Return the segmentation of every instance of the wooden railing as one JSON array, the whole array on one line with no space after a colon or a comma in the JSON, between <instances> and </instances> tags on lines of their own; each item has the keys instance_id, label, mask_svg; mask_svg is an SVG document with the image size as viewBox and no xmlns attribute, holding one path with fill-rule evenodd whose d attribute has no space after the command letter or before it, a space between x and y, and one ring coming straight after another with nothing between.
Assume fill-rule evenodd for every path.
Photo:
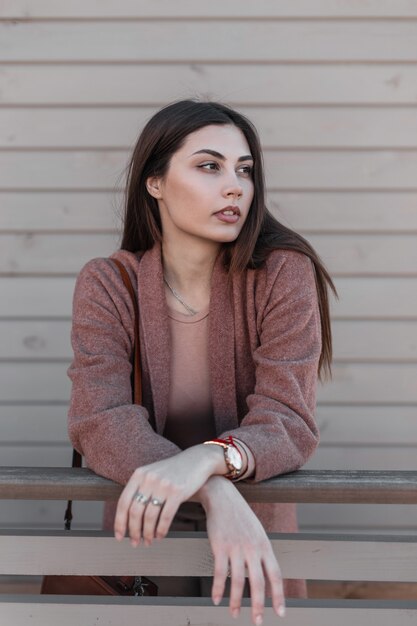
<instances>
[{"instance_id":1,"label":"wooden railing","mask_svg":"<svg viewBox=\"0 0 417 626\"><path fill-rule=\"evenodd\" d=\"M0 534L0 575L78 574L172 576L211 576L213 562L206 533L172 532L163 540L147 548L131 549L128 540L118 544L109 533L86 531L24 531L2 530ZM65 626L70 625L165 626L203 624L232 625L237 623L229 614L227 597L217 608L209 598L187 598L147 597L143 598L19 595L4 595L0 596L0 623L12 626ZM388 535L284 534L271 533L270 538L285 577L318 580L341 580L417 582L417 536ZM417 472L323 471L300 470L256 485L241 483L237 487L249 502L288 502L417 504ZM116 500L121 490L120 486L83 469L0 467L0 499ZM371 626L409 626L417 622L417 601L373 600L288 600L285 626ZM244 599L238 623L246 626L251 624L250 599ZM264 619L265 626L279 623L268 599Z\"/></svg>"}]
</instances>

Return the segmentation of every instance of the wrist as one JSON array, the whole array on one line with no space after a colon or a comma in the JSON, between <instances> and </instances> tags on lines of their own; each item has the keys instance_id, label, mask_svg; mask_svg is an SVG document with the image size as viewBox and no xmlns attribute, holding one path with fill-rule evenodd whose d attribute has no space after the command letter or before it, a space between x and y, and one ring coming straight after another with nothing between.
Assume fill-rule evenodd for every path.
<instances>
[{"instance_id":1,"label":"wrist","mask_svg":"<svg viewBox=\"0 0 417 626\"><path fill-rule=\"evenodd\" d=\"M202 505L207 515L210 510L211 506L219 506L219 497L223 492L227 494L227 490L236 490L232 482L221 476L215 475L217 476L211 476L201 488L194 494L194 498Z\"/></svg>"},{"instance_id":2,"label":"wrist","mask_svg":"<svg viewBox=\"0 0 417 626\"><path fill-rule=\"evenodd\" d=\"M222 448L226 468L226 473L222 472L221 473L231 480L237 480L242 473L243 461L243 455L241 450L231 435L226 436L228 437L220 438L215 438L204 442L204 445L214 446Z\"/></svg>"},{"instance_id":3,"label":"wrist","mask_svg":"<svg viewBox=\"0 0 417 626\"><path fill-rule=\"evenodd\" d=\"M198 445L199 452L207 462L208 476L219 475L224 476L228 471L223 450L220 446L199 444Z\"/></svg>"}]
</instances>

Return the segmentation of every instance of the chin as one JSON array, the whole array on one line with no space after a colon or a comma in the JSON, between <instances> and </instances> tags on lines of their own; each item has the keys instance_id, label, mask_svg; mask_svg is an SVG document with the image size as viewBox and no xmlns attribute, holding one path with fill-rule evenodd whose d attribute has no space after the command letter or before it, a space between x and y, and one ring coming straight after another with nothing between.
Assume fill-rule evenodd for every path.
<instances>
[{"instance_id":1,"label":"chin","mask_svg":"<svg viewBox=\"0 0 417 626\"><path fill-rule=\"evenodd\" d=\"M228 231L224 232L218 232L215 234L213 234L213 240L219 243L227 243L235 241L239 236L241 232L242 228L238 228L240 229L231 229Z\"/></svg>"}]
</instances>

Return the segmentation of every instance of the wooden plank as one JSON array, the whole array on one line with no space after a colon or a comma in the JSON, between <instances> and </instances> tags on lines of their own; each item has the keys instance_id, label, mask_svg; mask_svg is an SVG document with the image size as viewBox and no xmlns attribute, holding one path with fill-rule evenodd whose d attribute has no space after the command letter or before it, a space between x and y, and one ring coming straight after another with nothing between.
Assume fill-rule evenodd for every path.
<instances>
[{"instance_id":1,"label":"wooden plank","mask_svg":"<svg viewBox=\"0 0 417 626\"><path fill-rule=\"evenodd\" d=\"M336 281L336 285L339 295L339 301L330 303L334 318L388 319L392 318L403 319L416 319L417 305L417 280L413 278L368 278L364 277L346 278L339 277Z\"/></svg>"},{"instance_id":2,"label":"wooden plank","mask_svg":"<svg viewBox=\"0 0 417 626\"><path fill-rule=\"evenodd\" d=\"M414 443L388 444L348 444L343 443L319 446L310 460L306 463L305 468L318 471L333 470L347 471L357 469L369 471L385 470L404 471L417 471L417 447ZM71 449L67 438L60 442L51 442L47 443L16 440L10 443L4 443L0 448L1 459L4 466L25 466L46 467L50 466L59 467L69 467L71 463ZM407 429L401 433L404 440L407 436ZM66 419L62 419L62 428L66 427ZM417 411L417 404L413 409ZM393 413L396 407L392 407Z\"/></svg>"},{"instance_id":3,"label":"wooden plank","mask_svg":"<svg viewBox=\"0 0 417 626\"><path fill-rule=\"evenodd\" d=\"M395 321L375 320L371 321L355 320L335 320L332 327L334 340L334 356L335 360L352 361L368 361L372 360L381 361L390 361L394 360L403 361L417 361L417 321Z\"/></svg>"},{"instance_id":4,"label":"wooden plank","mask_svg":"<svg viewBox=\"0 0 417 626\"><path fill-rule=\"evenodd\" d=\"M49 500L48 501L36 500L6 500L0 502L0 528L5 529L24 530L30 532L35 529L54 529L60 531L64 529L64 515L66 507L66 502ZM93 530L100 530L102 526L103 508L103 502L78 501L73 503L73 516L72 529Z\"/></svg>"},{"instance_id":5,"label":"wooden plank","mask_svg":"<svg viewBox=\"0 0 417 626\"><path fill-rule=\"evenodd\" d=\"M401 321L383 320L335 320L333 324L334 356L335 361L351 362L366 361L390 361L417 362L417 321L405 320ZM2 346L1 359L43 360L58 359L71 360L73 355L70 342L71 320L10 320L0 321L0 345Z\"/></svg>"},{"instance_id":6,"label":"wooden plank","mask_svg":"<svg viewBox=\"0 0 417 626\"><path fill-rule=\"evenodd\" d=\"M197 4L192 0L177 0L175 10L170 0L160 0L156 3L150 3L146 0L130 0L108 1L104 3L100 0L73 0L67 5L58 4L53 0L39 0L34 4L29 0L3 0L0 9L0 18L46 19L51 18L65 19L72 18L157 18L173 18L177 17L198 18L236 19L236 9L234 0L216 0L204 5ZM326 18L361 17L386 18L417 17L417 9L414 0L369 0L365 3L348 0L322 0L313 2L309 0L293 0L289 3L278 3L274 0L259 0L256 4L244 3L239 11L239 18L303 18L322 17Z\"/></svg>"},{"instance_id":7,"label":"wooden plank","mask_svg":"<svg viewBox=\"0 0 417 626\"><path fill-rule=\"evenodd\" d=\"M308 532L371 533L394 533L404 535L414 535L417 522L417 510L415 506L403 505L398 504L381 506L380 504L371 505L363 504L301 504L296 507L301 530Z\"/></svg>"},{"instance_id":8,"label":"wooden plank","mask_svg":"<svg viewBox=\"0 0 417 626\"><path fill-rule=\"evenodd\" d=\"M309 504L297 505L299 523L302 530L308 532L334 532L351 533L366 532L371 534L392 533L403 535L415 533L417 521L417 511L415 506L403 505L383 505L349 504ZM66 505L64 501L44 500L8 500L0 503L0 528L18 530L50 529L63 530L63 518ZM73 528L77 530L100 529L102 525L102 502L76 501L74 505L74 513Z\"/></svg>"},{"instance_id":9,"label":"wooden plank","mask_svg":"<svg viewBox=\"0 0 417 626\"><path fill-rule=\"evenodd\" d=\"M68 362L45 363L41 362L26 363L12 362L0 362L0 378L3 382L0 391L0 402L11 403L51 403L68 402L70 395L70 382L67 374ZM25 381L24 386L21 381Z\"/></svg>"},{"instance_id":10,"label":"wooden plank","mask_svg":"<svg viewBox=\"0 0 417 626\"><path fill-rule=\"evenodd\" d=\"M417 118L414 107L405 108L379 107L374 108L330 107L305 108L307 107L272 107L268 108L242 107L241 111L251 119L257 128L264 148L279 148L283 147L300 148L309 147L322 148L385 148L389 146L396 148L415 148L417 144ZM16 108L8 107L0 109L0 148L108 148L129 149L146 122L156 110L156 107L130 108Z\"/></svg>"},{"instance_id":11,"label":"wooden plank","mask_svg":"<svg viewBox=\"0 0 417 626\"><path fill-rule=\"evenodd\" d=\"M358 444L351 445L345 444L319 447L312 458L306 463L305 468L315 470L342 470L361 469L374 471L383 470L406 471L417 470L417 448L413 444L407 445L406 443L397 446L388 444L383 445L377 444L372 445ZM405 439L407 435L407 431L402 433ZM417 404L414 408L417 415ZM396 407L392 407L394 414Z\"/></svg>"},{"instance_id":12,"label":"wooden plank","mask_svg":"<svg viewBox=\"0 0 417 626\"><path fill-rule=\"evenodd\" d=\"M118 234L96 233L93 238L89 233L70 234L62 233L45 234L39 233L0 234L0 263L3 273L43 274L49 272L52 265L55 272L68 275L76 274L82 266L91 258L108 256L118 248L120 239ZM334 276L370 274L387 276L392 275L417 276L417 247L415 234L386 235L382 234L310 234L308 238Z\"/></svg>"},{"instance_id":13,"label":"wooden plank","mask_svg":"<svg viewBox=\"0 0 417 626\"><path fill-rule=\"evenodd\" d=\"M83 265L92 258L109 256L118 248L120 239L118 234L97 234L93 237L89 234L54 234L48 235L27 233L20 235L0 235L0 265L5 273L21 273L28 274L49 273L51 267L54 267L54 271L62 274L71 275L77 274Z\"/></svg>"},{"instance_id":14,"label":"wooden plank","mask_svg":"<svg viewBox=\"0 0 417 626\"><path fill-rule=\"evenodd\" d=\"M0 291L3 295L0 299L0 317L12 318L35 318L40 317L44 318L63 317L70 319L72 314L72 297L75 284L75 277L56 277L40 278L0 277Z\"/></svg>"},{"instance_id":15,"label":"wooden plank","mask_svg":"<svg viewBox=\"0 0 417 626\"><path fill-rule=\"evenodd\" d=\"M415 382L415 363L335 363L333 367L333 380L318 388L318 401L324 404L382 404L387 403L403 405L417 404L417 390ZM70 382L66 375L69 362L0 362L0 379L4 382L0 391L0 402L9 403L59 403L68 401L70 392ZM22 387L22 380L28 382Z\"/></svg>"},{"instance_id":16,"label":"wooden plank","mask_svg":"<svg viewBox=\"0 0 417 626\"><path fill-rule=\"evenodd\" d=\"M213 571L213 558L206 533L184 532L170 532L162 542L155 542L149 547L141 546L136 550L132 549L127 538L119 544L112 535L94 532L40 531L26 532L0 531L0 545L2 553L0 573L10 575L43 575L47 574L70 575L137 575L141 573L148 576L211 576ZM364 580L403 582L415 581L416 575L415 565L417 554L416 537L379 536L376 540L371 536L340 536L269 533L271 543L285 578L300 578L332 580Z\"/></svg>"},{"instance_id":17,"label":"wooden plank","mask_svg":"<svg viewBox=\"0 0 417 626\"><path fill-rule=\"evenodd\" d=\"M317 410L317 421L320 431L320 450L327 446L355 445L368 446L372 445L399 446L407 445L412 446L417 445L417 406L342 406L337 405L318 405ZM385 453L381 451L381 456Z\"/></svg>"},{"instance_id":18,"label":"wooden plank","mask_svg":"<svg viewBox=\"0 0 417 626\"><path fill-rule=\"evenodd\" d=\"M334 319L417 319L417 279L412 277L403 278L369 277L338 277L335 282L339 293L339 301L332 300L332 311ZM49 276L41 277L32 276L0 277L0 318L32 319L41 318L70 318L72 297L76 277L54 275L54 268L50 267Z\"/></svg>"},{"instance_id":19,"label":"wooden plank","mask_svg":"<svg viewBox=\"0 0 417 626\"><path fill-rule=\"evenodd\" d=\"M316 152L297 150L286 151L282 150L265 151L265 168L270 187L276 189L289 189L293 190L306 189L354 189L358 190L399 189L410 190L416 188L417 166L417 152L413 151L402 152L390 151L334 151L328 150Z\"/></svg>"},{"instance_id":20,"label":"wooden plank","mask_svg":"<svg viewBox=\"0 0 417 626\"><path fill-rule=\"evenodd\" d=\"M68 436L61 442L50 442L40 441L24 442L18 441L0 446L1 461L4 466L12 466L17 465L21 466L52 467L62 467L67 468L71 466L72 454L72 450ZM67 421L65 417L62 422L62 426L66 427Z\"/></svg>"},{"instance_id":21,"label":"wooden plank","mask_svg":"<svg viewBox=\"0 0 417 626\"><path fill-rule=\"evenodd\" d=\"M321 436L320 449L329 446L407 446L412 447L417 446L417 406L372 406L364 405L348 406L334 405L318 405L317 410L317 419ZM67 405L17 405L0 405L0 439L4 446L20 446L24 444L39 445L64 444L68 443L67 424ZM19 461L19 465L25 464Z\"/></svg>"},{"instance_id":22,"label":"wooden plank","mask_svg":"<svg viewBox=\"0 0 417 626\"><path fill-rule=\"evenodd\" d=\"M73 354L70 341L71 322L68 320L50 321L39 321L35 320L27 321L0 321L0 345L2 346L1 359L63 359L67 360L72 358Z\"/></svg>"},{"instance_id":23,"label":"wooden plank","mask_svg":"<svg viewBox=\"0 0 417 626\"><path fill-rule=\"evenodd\" d=\"M221 624L221 626L231 626L236 623L228 608L228 600L224 599L218 607L213 606L210 598L156 598L102 597L92 600L78 596L71 598L63 596L47 597L49 596L23 595L3 595L1 609L2 613L13 626L27 626L29 618L32 626L43 626L47 624L58 623L63 626L72 626L76 621L87 624L93 622L99 626L135 626L139 623L151 626L172 626L204 624ZM353 620L357 626L367 626L371 623L376 623L380 626L409 626L417 613L416 603L412 601L316 600L289 600L285 622L286 626L332 626L336 623L340 626L350 626ZM243 626L249 626L253 624L249 600L243 599L239 622ZM273 626L278 621L268 599L265 605L264 622L265 626Z\"/></svg>"},{"instance_id":24,"label":"wooden plank","mask_svg":"<svg viewBox=\"0 0 417 626\"><path fill-rule=\"evenodd\" d=\"M348 404L383 403L413 404L417 403L417 390L415 372L415 365L402 363L392 364L357 363L353 364L335 363L333 369L333 375L332 382L324 386L319 386L318 393L319 402L335 404L335 402Z\"/></svg>"},{"instance_id":25,"label":"wooden plank","mask_svg":"<svg viewBox=\"0 0 417 626\"><path fill-rule=\"evenodd\" d=\"M378 233L417 232L417 193L404 191L384 192L359 192L342 190L330 192L311 191L305 192L268 192L268 205L278 219L298 231L307 233L362 232ZM120 194L96 191L88 192L44 192L40 191L26 192L19 191L9 192L2 191L0 195L1 210L0 215L0 231L61 232L75 231L80 232L115 232L121 228L122 198Z\"/></svg>"},{"instance_id":26,"label":"wooden plank","mask_svg":"<svg viewBox=\"0 0 417 626\"><path fill-rule=\"evenodd\" d=\"M0 405L0 440L3 446L5 445L9 446L27 444L41 444L45 446L68 443L67 424L67 406L63 404L57 405L32 405Z\"/></svg>"},{"instance_id":27,"label":"wooden plank","mask_svg":"<svg viewBox=\"0 0 417 626\"><path fill-rule=\"evenodd\" d=\"M15 22L13 28L6 22L0 23L3 62L47 62L51 60L63 62L189 62L191 58L195 62L271 62L306 61L312 62L348 61L410 62L417 60L415 41L417 37L417 23L413 20L407 20L382 22L369 20L359 22L345 21L300 21L240 20L235 18L233 25L235 37L230 38L230 25L229 21L188 20L162 21L93 21L72 23L64 22L37 22L29 21ZM242 49L241 41L246 41L246 46ZM216 46L211 45L215 34ZM391 43L387 47L387 37Z\"/></svg>"},{"instance_id":28,"label":"wooden plank","mask_svg":"<svg viewBox=\"0 0 417 626\"><path fill-rule=\"evenodd\" d=\"M186 64L102 65L94 65L94 80L91 80L91 66L67 65L64 73L59 65L1 65L0 70L2 89L0 96L0 103L4 105L16 104L25 106L38 105L103 105L162 106L173 100L201 96L224 101L236 106L247 105L309 105L336 104L344 106L355 104L400 105L414 106L417 96L417 66L412 64L313 65L309 64L284 65L252 64L245 66L244 72L236 71L236 67L222 59L221 65L210 65L192 62L188 56ZM143 84L152 85L152 89L143 89Z\"/></svg>"},{"instance_id":29,"label":"wooden plank","mask_svg":"<svg viewBox=\"0 0 417 626\"><path fill-rule=\"evenodd\" d=\"M307 532L339 532L350 533L355 532L410 534L414 534L417 523L417 507L399 504L391 505L384 504L383 509L379 503L374 505L360 504L309 504L297 505L300 527ZM15 500L0 501L0 528L7 529L53 529L62 530L65 505L65 501L45 500ZM74 512L73 529L100 529L102 522L102 502L78 501L74 505Z\"/></svg>"},{"instance_id":30,"label":"wooden plank","mask_svg":"<svg viewBox=\"0 0 417 626\"><path fill-rule=\"evenodd\" d=\"M2 209L0 213L0 231L6 231L32 232L41 231L66 232L70 231L85 232L113 232L121 230L122 200L122 194L110 191L106 192L40 192L0 192L0 201ZM401 193L399 200L403 197Z\"/></svg>"},{"instance_id":31,"label":"wooden plank","mask_svg":"<svg viewBox=\"0 0 417 626\"><path fill-rule=\"evenodd\" d=\"M330 270L331 274L336 276L370 274L376 275L381 274L385 276L394 275L417 275L417 255L416 234L393 235L375 234L370 235L357 233L353 235L332 233L327 235L312 234L307 237Z\"/></svg>"},{"instance_id":32,"label":"wooden plank","mask_svg":"<svg viewBox=\"0 0 417 626\"><path fill-rule=\"evenodd\" d=\"M265 152L265 169L269 186L273 190L301 190L305 189L328 190L348 189L361 190L415 190L417 174L417 150L401 152L395 150L385 151L334 151L330 150L313 152L298 150L274 150ZM118 185L123 186L124 174L129 155L124 151L106 150L104 151L68 151L0 152L0 188L4 190L14 189L19 190L60 190L64 189L77 191L88 190L106 190L114 188ZM25 178L20 175L20 171L25 171Z\"/></svg>"},{"instance_id":33,"label":"wooden plank","mask_svg":"<svg viewBox=\"0 0 417 626\"><path fill-rule=\"evenodd\" d=\"M349 444L343 443L320 446L313 456L304 467L313 470L351 470L355 469L374 470L417 471L417 447L414 443L388 444ZM15 466L13 465L44 467L52 466L57 467L69 467L71 463L71 449L67 438L60 442L51 442L47 443L15 440L0 447L1 458L3 466ZM407 429L402 434L402 439L407 439ZM67 425L65 417L62 421L62 429ZM391 409L395 414L395 406ZM417 404L413 409L417 411Z\"/></svg>"},{"instance_id":34,"label":"wooden plank","mask_svg":"<svg viewBox=\"0 0 417 626\"><path fill-rule=\"evenodd\" d=\"M417 504L417 471L373 471L351 470L338 471L322 470L301 470L280 476L256 484L243 482L237 484L237 488L249 502L302 502L347 503ZM7 499L39 499L110 500L117 499L122 489L120 485L96 475L87 469L39 467L0 467L0 498Z\"/></svg>"},{"instance_id":35,"label":"wooden plank","mask_svg":"<svg viewBox=\"0 0 417 626\"><path fill-rule=\"evenodd\" d=\"M345 190L340 192L335 191L331 192L272 192L268 194L269 206L277 218L296 230L307 232L370 232L374 233L383 232L395 233L399 231L404 232L417 231L417 194L413 192L358 192ZM36 202L36 194L33 201Z\"/></svg>"},{"instance_id":36,"label":"wooden plank","mask_svg":"<svg viewBox=\"0 0 417 626\"><path fill-rule=\"evenodd\" d=\"M127 152L107 150L109 151L62 152L58 151L38 152L6 152L0 153L0 188L8 189L12 188L21 189L57 189L62 188L78 190L95 189L105 190L114 188L117 183L123 186L122 176L128 160ZM16 167L23 167L26 174L23 186L18 180Z\"/></svg>"}]
</instances>

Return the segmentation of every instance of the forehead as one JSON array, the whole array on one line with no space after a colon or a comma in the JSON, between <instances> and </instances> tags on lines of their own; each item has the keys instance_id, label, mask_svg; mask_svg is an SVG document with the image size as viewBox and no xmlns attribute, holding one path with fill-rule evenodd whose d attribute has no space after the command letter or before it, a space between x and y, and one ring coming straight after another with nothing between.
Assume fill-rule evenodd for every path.
<instances>
[{"instance_id":1,"label":"forehead","mask_svg":"<svg viewBox=\"0 0 417 626\"><path fill-rule=\"evenodd\" d=\"M189 134L179 152L188 156L194 152L201 149L206 148L219 152L226 157L237 157L251 153L245 136L241 130L233 125L209 125L201 128Z\"/></svg>"}]
</instances>

